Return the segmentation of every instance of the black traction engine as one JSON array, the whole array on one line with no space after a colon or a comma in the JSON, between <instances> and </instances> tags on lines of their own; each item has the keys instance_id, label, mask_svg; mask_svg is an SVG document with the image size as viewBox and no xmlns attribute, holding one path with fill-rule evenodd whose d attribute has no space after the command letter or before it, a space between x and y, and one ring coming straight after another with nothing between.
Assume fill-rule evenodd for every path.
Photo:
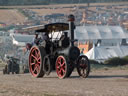
<instances>
[{"instance_id":1,"label":"black traction engine","mask_svg":"<svg viewBox=\"0 0 128 96\"><path fill-rule=\"evenodd\" d=\"M90 66L88 58L84 55L80 55L80 51L79 48L74 45L74 44L77 40L74 39L74 31L75 27L74 22L75 19L73 15L69 15L68 19L69 23L54 23L45 25L42 27L35 30L36 36L37 34L42 37L34 36L36 37L34 41L33 45L30 49L29 58L29 69L31 74L35 77L43 77L45 74L48 75L50 74L52 70L56 70L57 76L61 79L66 78L64 77L69 77L74 69L75 68L76 68L79 75L80 76L84 78L86 78L89 74L90 70Z\"/></svg>"}]
</instances>

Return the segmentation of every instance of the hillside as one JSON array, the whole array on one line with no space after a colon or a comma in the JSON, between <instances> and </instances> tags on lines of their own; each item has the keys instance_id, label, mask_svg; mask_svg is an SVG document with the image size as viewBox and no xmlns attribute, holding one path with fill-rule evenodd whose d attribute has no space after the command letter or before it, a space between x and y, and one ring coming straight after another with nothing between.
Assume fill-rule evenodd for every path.
<instances>
[{"instance_id":1,"label":"hillside","mask_svg":"<svg viewBox=\"0 0 128 96\"><path fill-rule=\"evenodd\" d=\"M2 9L0 11L0 22L6 23L6 25L15 24L20 23L20 24L24 22L25 21L25 17L19 12L17 11L19 10L13 9L6 10Z\"/></svg>"}]
</instances>

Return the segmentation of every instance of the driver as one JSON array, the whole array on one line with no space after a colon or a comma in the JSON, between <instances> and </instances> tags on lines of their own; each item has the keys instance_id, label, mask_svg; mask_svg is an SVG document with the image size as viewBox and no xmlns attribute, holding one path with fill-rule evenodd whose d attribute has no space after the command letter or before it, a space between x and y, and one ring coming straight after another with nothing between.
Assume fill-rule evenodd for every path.
<instances>
[{"instance_id":1,"label":"driver","mask_svg":"<svg viewBox=\"0 0 128 96\"><path fill-rule=\"evenodd\" d=\"M42 32L42 36L41 39L47 41L49 41L49 37L47 32L43 33Z\"/></svg>"},{"instance_id":2,"label":"driver","mask_svg":"<svg viewBox=\"0 0 128 96\"><path fill-rule=\"evenodd\" d=\"M36 45L34 44L38 45L40 40L40 38L38 38L38 33L36 31L35 36L33 39L32 45Z\"/></svg>"},{"instance_id":3,"label":"driver","mask_svg":"<svg viewBox=\"0 0 128 96\"><path fill-rule=\"evenodd\" d=\"M50 41L48 34L46 32L41 34L41 37L39 37L39 35L36 31L35 34L35 38L34 36L33 40L31 44L29 43L26 44L26 49L29 50L30 50L33 45L39 45L40 42L44 47L46 44L46 42Z\"/></svg>"},{"instance_id":4,"label":"driver","mask_svg":"<svg viewBox=\"0 0 128 96\"><path fill-rule=\"evenodd\" d=\"M37 44L35 45L39 45L39 42L43 42L44 41L48 42L49 41L49 37L47 32L43 32L41 35L41 37L39 37L39 35L36 31L35 36L33 40L32 45Z\"/></svg>"}]
</instances>

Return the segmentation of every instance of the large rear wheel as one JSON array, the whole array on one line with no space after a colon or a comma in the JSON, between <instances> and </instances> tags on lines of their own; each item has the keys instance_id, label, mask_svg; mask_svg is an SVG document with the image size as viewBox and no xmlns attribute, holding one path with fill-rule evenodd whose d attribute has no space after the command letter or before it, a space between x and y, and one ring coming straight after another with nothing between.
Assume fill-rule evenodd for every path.
<instances>
[{"instance_id":1,"label":"large rear wheel","mask_svg":"<svg viewBox=\"0 0 128 96\"><path fill-rule=\"evenodd\" d=\"M84 78L88 77L90 70L90 64L88 59L87 56L85 56L83 55L79 57L77 63L77 71L79 75L79 76Z\"/></svg>"},{"instance_id":2,"label":"large rear wheel","mask_svg":"<svg viewBox=\"0 0 128 96\"><path fill-rule=\"evenodd\" d=\"M57 74L60 79L64 79L66 76L67 78L67 76L69 73L69 67L68 60L65 56L61 55L57 57L59 58L56 59L56 70Z\"/></svg>"},{"instance_id":3,"label":"large rear wheel","mask_svg":"<svg viewBox=\"0 0 128 96\"><path fill-rule=\"evenodd\" d=\"M32 76L37 77L43 77L44 76L43 65L44 56L46 55L46 51L45 51L44 47L40 46L33 46L30 51L29 58L29 70L32 75Z\"/></svg>"}]
</instances>

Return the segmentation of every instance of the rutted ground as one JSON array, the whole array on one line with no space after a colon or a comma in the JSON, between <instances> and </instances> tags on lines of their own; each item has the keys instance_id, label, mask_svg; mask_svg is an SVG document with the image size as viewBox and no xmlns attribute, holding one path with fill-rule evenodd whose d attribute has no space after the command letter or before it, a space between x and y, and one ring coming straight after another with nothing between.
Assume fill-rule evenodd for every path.
<instances>
[{"instance_id":1,"label":"rutted ground","mask_svg":"<svg viewBox=\"0 0 128 96\"><path fill-rule=\"evenodd\" d=\"M88 79L79 78L77 73L75 71L70 78L62 79L63 80L58 79L56 74L55 72L51 73L49 77L45 76L44 78L34 78L29 74L10 75L3 75L1 71L0 74L0 96L128 96L128 70L119 70L115 69L117 70L106 70L108 71L102 70L92 71Z\"/></svg>"}]
</instances>

